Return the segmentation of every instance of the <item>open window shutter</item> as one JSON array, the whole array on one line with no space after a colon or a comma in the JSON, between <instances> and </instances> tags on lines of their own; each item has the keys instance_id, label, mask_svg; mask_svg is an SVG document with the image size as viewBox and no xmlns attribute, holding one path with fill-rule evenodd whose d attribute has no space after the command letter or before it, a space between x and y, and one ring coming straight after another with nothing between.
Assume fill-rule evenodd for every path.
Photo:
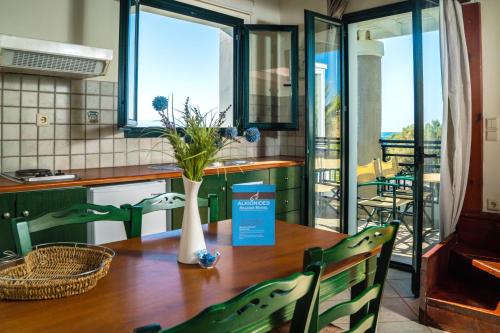
<instances>
[{"instance_id":1,"label":"open window shutter","mask_svg":"<svg viewBox=\"0 0 500 333\"><path fill-rule=\"evenodd\" d=\"M120 0L120 34L119 47L120 51L119 58L119 94L118 123L119 127L132 126L137 126L137 72L138 46L139 18L140 8L139 0Z\"/></svg>"},{"instance_id":2,"label":"open window shutter","mask_svg":"<svg viewBox=\"0 0 500 333\"><path fill-rule=\"evenodd\" d=\"M298 26L292 25L244 25L243 78L244 82L243 95L243 111L242 124L243 128L255 127L268 130L287 130L298 129Z\"/></svg>"}]
</instances>

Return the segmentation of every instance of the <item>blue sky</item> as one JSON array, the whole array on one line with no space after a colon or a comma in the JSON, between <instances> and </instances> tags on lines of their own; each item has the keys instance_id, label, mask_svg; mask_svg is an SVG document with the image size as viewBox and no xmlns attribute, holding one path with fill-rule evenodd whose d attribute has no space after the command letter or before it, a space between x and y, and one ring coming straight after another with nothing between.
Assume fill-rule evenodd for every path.
<instances>
[{"instance_id":1,"label":"blue sky","mask_svg":"<svg viewBox=\"0 0 500 333\"><path fill-rule=\"evenodd\" d=\"M412 35L381 39L384 44L384 55L382 59L382 132L398 132L404 127L414 123L413 110L413 74L412 51ZM438 31L423 33L424 90L424 123L433 120L442 120L441 74L439 46L439 35Z\"/></svg>"},{"instance_id":2,"label":"blue sky","mask_svg":"<svg viewBox=\"0 0 500 333\"><path fill-rule=\"evenodd\" d=\"M382 59L382 132L399 132L402 128L414 123L413 108L413 74L412 51L412 35L395 37L379 40L384 43L384 55ZM432 120L442 120L441 73L439 53L439 35L438 31L423 33L424 91L424 119L426 123ZM330 64L326 72L326 81L331 83L331 86L336 88L328 92L327 101L340 93L338 66L338 51L320 53L316 55L316 62Z\"/></svg>"},{"instance_id":3,"label":"blue sky","mask_svg":"<svg viewBox=\"0 0 500 333\"><path fill-rule=\"evenodd\" d=\"M174 92L174 108L180 109L188 95L193 105L199 105L203 112L219 106L219 35L220 29L204 25L141 11L140 18L140 42L138 86L140 87L138 96L139 120L159 119L151 104L154 97L159 95L169 97ZM204 64L198 67L194 64Z\"/></svg>"}]
</instances>

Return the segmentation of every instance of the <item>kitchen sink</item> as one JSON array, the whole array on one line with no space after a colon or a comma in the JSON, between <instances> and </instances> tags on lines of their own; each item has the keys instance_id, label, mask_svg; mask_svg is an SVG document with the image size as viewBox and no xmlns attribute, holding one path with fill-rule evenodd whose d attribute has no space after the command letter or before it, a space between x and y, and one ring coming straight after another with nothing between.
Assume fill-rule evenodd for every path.
<instances>
[{"instance_id":1,"label":"kitchen sink","mask_svg":"<svg viewBox=\"0 0 500 333\"><path fill-rule=\"evenodd\" d=\"M249 165L255 163L255 162L247 160L229 160L225 161L221 161L215 162L209 165L209 167L219 167L232 166L236 166Z\"/></svg>"},{"instance_id":2,"label":"kitchen sink","mask_svg":"<svg viewBox=\"0 0 500 333\"><path fill-rule=\"evenodd\" d=\"M181 169L177 164L173 163L167 163L169 164L152 165L147 167L150 169L154 170L169 171L180 171Z\"/></svg>"}]
</instances>

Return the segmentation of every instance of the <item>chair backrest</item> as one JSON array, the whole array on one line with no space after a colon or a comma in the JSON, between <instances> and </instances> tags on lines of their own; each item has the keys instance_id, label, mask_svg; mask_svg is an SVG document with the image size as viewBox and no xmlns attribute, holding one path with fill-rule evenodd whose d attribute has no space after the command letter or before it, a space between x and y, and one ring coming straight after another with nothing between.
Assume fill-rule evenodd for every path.
<instances>
[{"instance_id":1,"label":"chair backrest","mask_svg":"<svg viewBox=\"0 0 500 333\"><path fill-rule=\"evenodd\" d=\"M76 204L60 211L52 212L33 219L28 220L24 217L11 219L13 233L17 250L19 254L25 255L32 250L31 233L68 225L83 224L98 221L117 221L124 222L128 238L133 237L140 236L140 225L134 225L141 221L132 222L132 213L130 209L119 208L110 205L104 206L92 204Z\"/></svg>"},{"instance_id":2,"label":"chair backrest","mask_svg":"<svg viewBox=\"0 0 500 333\"><path fill-rule=\"evenodd\" d=\"M365 165L358 165L357 170L357 181L358 183L362 183L376 181L377 177L376 173L375 160L372 160L371 162Z\"/></svg>"},{"instance_id":3,"label":"chair backrest","mask_svg":"<svg viewBox=\"0 0 500 333\"><path fill-rule=\"evenodd\" d=\"M237 296L225 302L210 306L191 319L174 327L161 330L159 325L155 324L138 328L133 332L140 333L150 332L173 333L226 332L237 332L241 333L252 332L267 332L284 324L291 318L285 314L287 309L293 312L290 332L307 332L312 316L313 306L318 295L319 280L323 267L317 263L309 266L305 273L296 273L286 278L269 280L252 286Z\"/></svg>"},{"instance_id":4,"label":"chair backrest","mask_svg":"<svg viewBox=\"0 0 500 333\"><path fill-rule=\"evenodd\" d=\"M390 178L394 177L398 175L400 171L399 164L397 157L391 157L390 161L384 162L382 159L378 158L376 164L376 169L377 177L380 178Z\"/></svg>"},{"instance_id":5,"label":"chair backrest","mask_svg":"<svg viewBox=\"0 0 500 333\"><path fill-rule=\"evenodd\" d=\"M139 210L142 215L161 210L170 210L176 208L180 208L185 206L185 195L178 193L165 193L149 198L145 199L138 203L132 206ZM214 194L209 194L207 198L198 198L198 207L208 207L209 213L209 222L217 222L219 213L218 212L218 196Z\"/></svg>"},{"instance_id":6,"label":"chair backrest","mask_svg":"<svg viewBox=\"0 0 500 333\"><path fill-rule=\"evenodd\" d=\"M340 303L318 314L318 310L314 311L316 319L311 325L310 332L317 332L335 320L347 316L351 316L351 324L349 332L375 332L379 307L390 258L398 228L400 223L395 221L387 225L376 227L369 227L353 236L346 238L336 245L328 249L312 248L305 251L304 260L305 268L311 263L323 262L326 270L342 262L347 264L344 268L328 276L321 281L319 295L316 307L317 310L320 304L351 286L351 300ZM348 265L350 259L363 259L358 265Z\"/></svg>"}]
</instances>

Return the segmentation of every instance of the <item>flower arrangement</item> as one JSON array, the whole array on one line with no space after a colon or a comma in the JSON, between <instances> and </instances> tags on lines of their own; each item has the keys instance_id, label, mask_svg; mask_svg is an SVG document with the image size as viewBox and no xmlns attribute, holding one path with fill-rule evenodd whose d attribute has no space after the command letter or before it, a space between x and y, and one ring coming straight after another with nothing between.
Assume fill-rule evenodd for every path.
<instances>
[{"instance_id":1,"label":"flower arrangement","mask_svg":"<svg viewBox=\"0 0 500 333\"><path fill-rule=\"evenodd\" d=\"M217 117L209 117L210 113L203 115L199 107L192 106L189 101L189 96L185 101L183 109L179 110L181 114L181 118L176 125L173 115L171 120L167 111L169 102L167 98L163 96L158 96L153 99L152 106L159 113L163 127L162 130L162 136L166 138L172 146L174 151L174 156L180 166L184 171L184 176L190 180L198 182L202 181L203 171L206 167L218 160L217 153L232 142L239 142L238 131L236 127L221 128L226 119L226 115L231 106L219 113ZM249 142L257 142L260 138L260 131L256 128L250 128L243 132L243 137Z\"/></svg>"}]
</instances>

